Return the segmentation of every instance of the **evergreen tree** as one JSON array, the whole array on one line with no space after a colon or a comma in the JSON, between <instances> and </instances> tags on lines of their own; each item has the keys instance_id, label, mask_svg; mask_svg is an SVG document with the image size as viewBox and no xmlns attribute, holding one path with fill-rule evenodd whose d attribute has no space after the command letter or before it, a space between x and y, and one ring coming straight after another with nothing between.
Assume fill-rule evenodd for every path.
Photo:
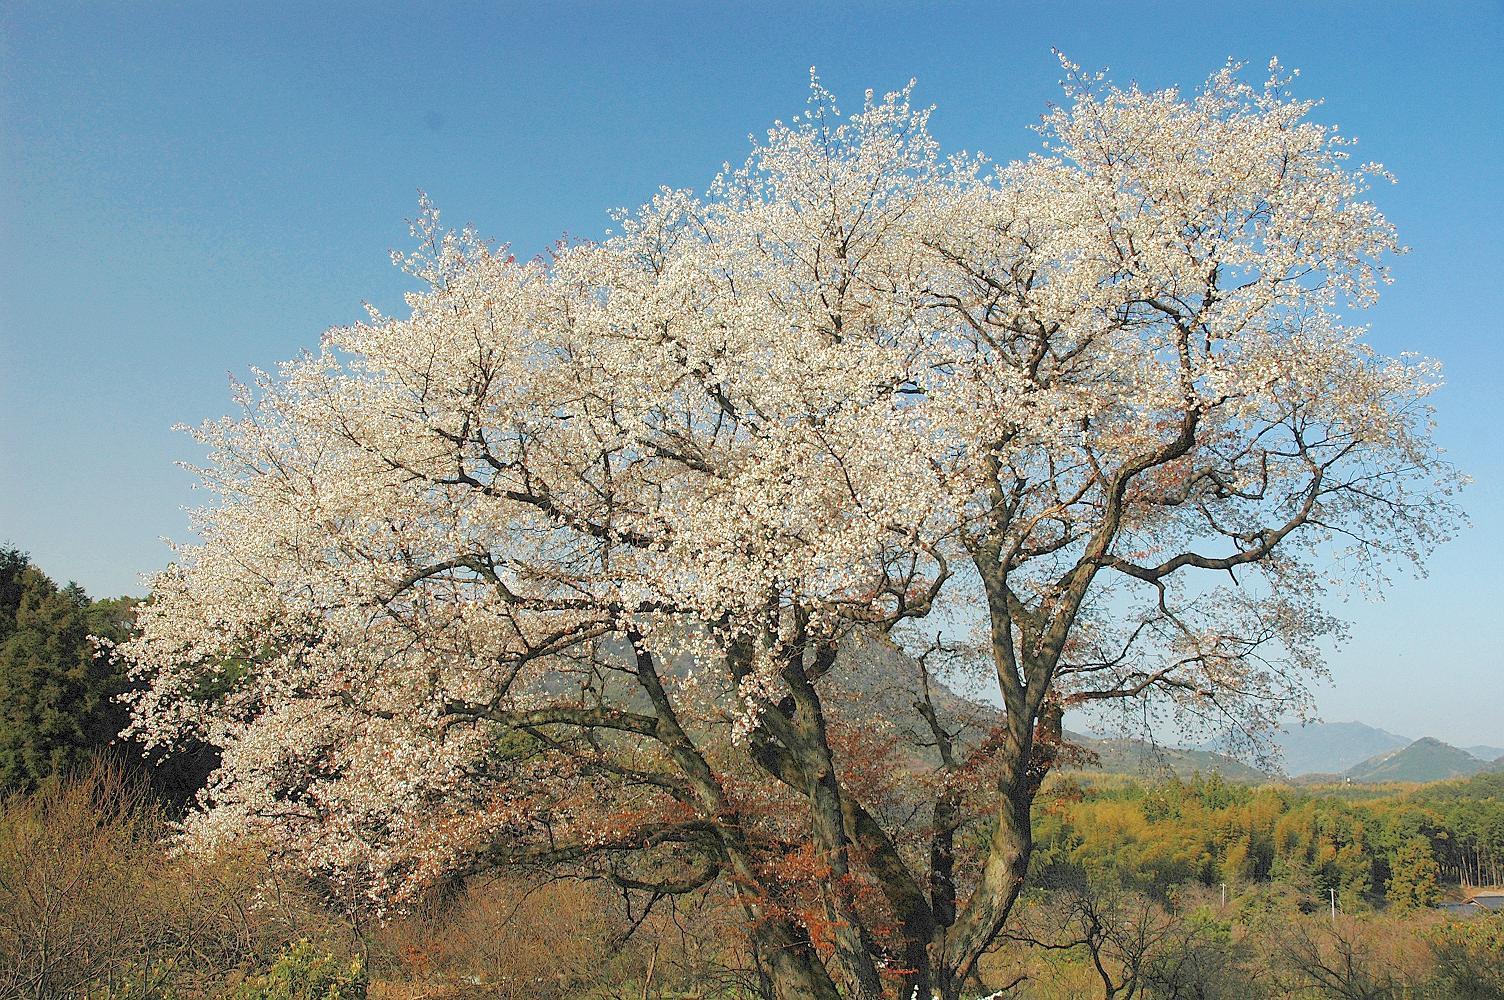
<instances>
[{"instance_id":1,"label":"evergreen tree","mask_svg":"<svg viewBox=\"0 0 1504 1000\"><path fill-rule=\"evenodd\" d=\"M16 612L19 605L22 586L21 579L22 574L30 565L28 555L10 546L0 547L0 643L3 643L14 629Z\"/></svg>"},{"instance_id":2,"label":"evergreen tree","mask_svg":"<svg viewBox=\"0 0 1504 1000\"><path fill-rule=\"evenodd\" d=\"M112 743L125 721L125 714L114 698L122 689L122 678L106 657L98 654L90 634L113 639L123 638L128 623L129 601L90 602L83 590L72 583L62 589L15 549L0 550L0 790L31 789L48 776L74 766Z\"/></svg>"},{"instance_id":3,"label":"evergreen tree","mask_svg":"<svg viewBox=\"0 0 1504 1000\"><path fill-rule=\"evenodd\" d=\"M1428 841L1420 836L1409 840L1399 848L1391 862L1391 874L1386 886L1389 905L1398 911L1405 912L1431 906L1440 901L1441 895L1438 883L1440 871Z\"/></svg>"}]
</instances>

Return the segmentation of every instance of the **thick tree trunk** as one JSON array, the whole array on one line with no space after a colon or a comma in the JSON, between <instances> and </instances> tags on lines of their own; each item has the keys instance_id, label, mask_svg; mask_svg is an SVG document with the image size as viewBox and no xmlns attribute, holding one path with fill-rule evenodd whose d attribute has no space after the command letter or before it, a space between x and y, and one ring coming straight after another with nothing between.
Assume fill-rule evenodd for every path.
<instances>
[{"instance_id":1,"label":"thick tree trunk","mask_svg":"<svg viewBox=\"0 0 1504 1000\"><path fill-rule=\"evenodd\" d=\"M907 971L897 976L899 1000L911 1000L916 995L929 1000L932 982L929 952L936 924L928 899L891 839L878 822L849 795L843 798L843 819L850 839L859 846L866 857L870 874L876 877L883 893L897 918L902 969Z\"/></svg>"},{"instance_id":2,"label":"thick tree trunk","mask_svg":"<svg viewBox=\"0 0 1504 1000\"><path fill-rule=\"evenodd\" d=\"M842 1000L841 995L808 940L782 920L763 923L753 929L753 943L772 989L772 1000Z\"/></svg>"},{"instance_id":3,"label":"thick tree trunk","mask_svg":"<svg viewBox=\"0 0 1504 1000\"><path fill-rule=\"evenodd\" d=\"M958 1000L965 981L975 972L978 959L1001 931L1024 883L1032 849L1031 818L1033 790L1025 783L1000 803L991 838L991 845L977 886L961 918L936 942L935 985L942 1000Z\"/></svg>"},{"instance_id":4,"label":"thick tree trunk","mask_svg":"<svg viewBox=\"0 0 1504 1000\"><path fill-rule=\"evenodd\" d=\"M656 662L640 635L632 634L638 679L653 706L657 723L654 734L679 766L705 813L717 820L716 831L727 864L741 884L760 893L769 889L761 880L741 822L710 767L682 725L657 672ZM805 931L775 909L753 901L755 897L742 900L752 931L752 944L758 958L759 978L775 1000L841 1000L841 996ZM839 803L835 805L835 824L840 825Z\"/></svg>"},{"instance_id":5,"label":"thick tree trunk","mask_svg":"<svg viewBox=\"0 0 1504 1000\"><path fill-rule=\"evenodd\" d=\"M792 692L795 709L793 727L801 740L791 740L788 749L794 754L807 782L804 792L810 807L811 827L815 843L829 867L829 877L820 894L825 916L830 925L833 948L832 965L853 1000L882 1000L882 987L873 950L851 896L850 839L847 834L842 789L837 778L821 703L798 655L792 658L783 672ZM835 658L834 646L820 650L821 657Z\"/></svg>"},{"instance_id":6,"label":"thick tree trunk","mask_svg":"<svg viewBox=\"0 0 1504 1000\"><path fill-rule=\"evenodd\" d=\"M976 972L976 963L1003 929L1029 871L1029 857L1033 850L1033 800L1039 784L1030 762L1030 739L1021 748L1015 744L1006 751L1005 778L981 878L954 926L935 935L934 980L942 1000L958 1000L965 981Z\"/></svg>"},{"instance_id":7,"label":"thick tree trunk","mask_svg":"<svg viewBox=\"0 0 1504 1000\"><path fill-rule=\"evenodd\" d=\"M847 828L850 808L837 777L819 698L805 669L803 647L799 645L785 661L782 673L790 692L751 735L751 756L767 773L804 797L808 804L813 843L829 870L818 893L830 933L829 971L819 970L829 983L838 980L845 996L858 1000L881 1000L883 992L876 956L851 895L850 837ZM739 680L750 672L750 651L744 646L730 650L732 675ZM835 653L834 647L823 647L818 652L820 673L830 669Z\"/></svg>"}]
</instances>

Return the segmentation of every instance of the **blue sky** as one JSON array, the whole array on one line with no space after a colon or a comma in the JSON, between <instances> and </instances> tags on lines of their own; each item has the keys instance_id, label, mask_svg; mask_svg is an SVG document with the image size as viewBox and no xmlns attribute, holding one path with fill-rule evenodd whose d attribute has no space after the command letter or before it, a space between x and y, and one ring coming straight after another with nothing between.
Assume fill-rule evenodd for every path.
<instances>
[{"instance_id":1,"label":"blue sky","mask_svg":"<svg viewBox=\"0 0 1504 1000\"><path fill-rule=\"evenodd\" d=\"M1444 360L1449 384L1437 400L1440 440L1476 483L1464 498L1475 525L1433 559L1428 580L1398 579L1384 603L1349 602L1354 640L1332 660L1335 684L1319 696L1327 719L1360 719L1407 735L1504 744L1504 491L1498 408L1504 333L1504 167L1504 5L1431 3L1168 4L434 4L419 10L368 4L24 4L0 0L0 532L58 578L76 580L98 595L143 591L138 576L166 562L162 536L184 538L192 477L172 465L194 452L170 427L227 412L226 378L315 347L324 328L360 318L363 300L394 309L404 286L385 251L401 245L421 187L456 225L467 222L529 256L563 235L599 236L611 207L641 203L661 184L703 189L722 161L742 159L749 134L802 109L811 65L847 104L918 77L917 99L938 105L932 127L943 144L1011 160L1038 147L1030 126L1059 91L1052 46L1123 81L1193 86L1231 56L1261 67L1271 55L1303 71L1299 89L1401 180L1378 196L1413 252L1396 263L1396 284L1367 316L1381 351L1418 351Z\"/></svg>"}]
</instances>

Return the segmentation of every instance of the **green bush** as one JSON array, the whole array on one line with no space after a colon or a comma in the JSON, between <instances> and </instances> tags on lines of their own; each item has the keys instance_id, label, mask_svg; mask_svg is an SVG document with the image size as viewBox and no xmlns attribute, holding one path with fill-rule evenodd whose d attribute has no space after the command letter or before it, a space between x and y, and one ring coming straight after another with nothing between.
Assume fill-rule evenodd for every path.
<instances>
[{"instance_id":1,"label":"green bush","mask_svg":"<svg viewBox=\"0 0 1504 1000\"><path fill-rule=\"evenodd\" d=\"M1456 1000L1504 1000L1504 915L1486 915L1477 917L1448 920L1432 929L1427 937L1437 964L1437 980L1445 995Z\"/></svg>"},{"instance_id":2,"label":"green bush","mask_svg":"<svg viewBox=\"0 0 1504 1000\"><path fill-rule=\"evenodd\" d=\"M305 938L289 947L266 973L255 977L242 985L235 1000L366 1000L368 983L364 969L359 959L345 963L331 954L318 952Z\"/></svg>"}]
</instances>

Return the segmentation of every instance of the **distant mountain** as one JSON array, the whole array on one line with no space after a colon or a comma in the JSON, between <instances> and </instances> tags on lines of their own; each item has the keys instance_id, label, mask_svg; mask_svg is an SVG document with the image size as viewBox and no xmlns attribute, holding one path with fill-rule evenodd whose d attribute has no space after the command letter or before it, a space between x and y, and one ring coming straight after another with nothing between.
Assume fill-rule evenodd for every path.
<instances>
[{"instance_id":1,"label":"distant mountain","mask_svg":"<svg viewBox=\"0 0 1504 1000\"><path fill-rule=\"evenodd\" d=\"M1498 762L1500 758L1504 758L1504 748L1485 745L1475 745L1461 748L1481 760Z\"/></svg>"},{"instance_id":2,"label":"distant mountain","mask_svg":"<svg viewBox=\"0 0 1504 1000\"><path fill-rule=\"evenodd\" d=\"M1349 769L1344 776L1354 782L1380 782L1384 781L1427 782L1470 776L1490 768L1490 763L1479 759L1466 751L1426 736L1400 749L1378 755Z\"/></svg>"},{"instance_id":3,"label":"distant mountain","mask_svg":"<svg viewBox=\"0 0 1504 1000\"><path fill-rule=\"evenodd\" d=\"M1363 782L1393 781L1422 782L1469 776L1490 769L1504 770L1504 760L1492 763L1433 738L1414 741L1355 721L1283 728L1275 738L1283 757L1285 773L1312 781L1348 780ZM915 721L912 706L919 695L919 671L904 653L885 643L857 639L842 647L839 667L828 679L827 711L854 722L875 718L892 720L905 732L912 729L920 747L931 738L922 723ZM1138 739L1066 732L1066 740L1097 756L1097 761L1061 771L1149 776L1170 773L1183 777L1216 773L1230 781L1261 784L1277 777L1222 752L1224 745L1213 743L1194 748L1159 745ZM953 690L944 683L934 683L929 692L938 712L962 744L979 740L1002 721L1001 708L978 692ZM914 766L933 766L933 750L919 748L912 756Z\"/></svg>"},{"instance_id":4,"label":"distant mountain","mask_svg":"<svg viewBox=\"0 0 1504 1000\"><path fill-rule=\"evenodd\" d=\"M1357 722L1315 723L1304 726L1283 728L1274 740L1281 749L1284 771L1291 776L1314 773L1341 773L1375 756L1403 748L1409 744L1409 739Z\"/></svg>"},{"instance_id":5,"label":"distant mountain","mask_svg":"<svg viewBox=\"0 0 1504 1000\"><path fill-rule=\"evenodd\" d=\"M1085 772L1136 775L1170 772L1182 778L1198 773L1205 776L1215 772L1230 781L1260 783L1271 780L1269 774L1226 755L1203 749L1191 749L1156 746L1142 740L1125 738L1098 738L1067 732L1066 740L1098 755L1098 762L1075 769Z\"/></svg>"}]
</instances>

